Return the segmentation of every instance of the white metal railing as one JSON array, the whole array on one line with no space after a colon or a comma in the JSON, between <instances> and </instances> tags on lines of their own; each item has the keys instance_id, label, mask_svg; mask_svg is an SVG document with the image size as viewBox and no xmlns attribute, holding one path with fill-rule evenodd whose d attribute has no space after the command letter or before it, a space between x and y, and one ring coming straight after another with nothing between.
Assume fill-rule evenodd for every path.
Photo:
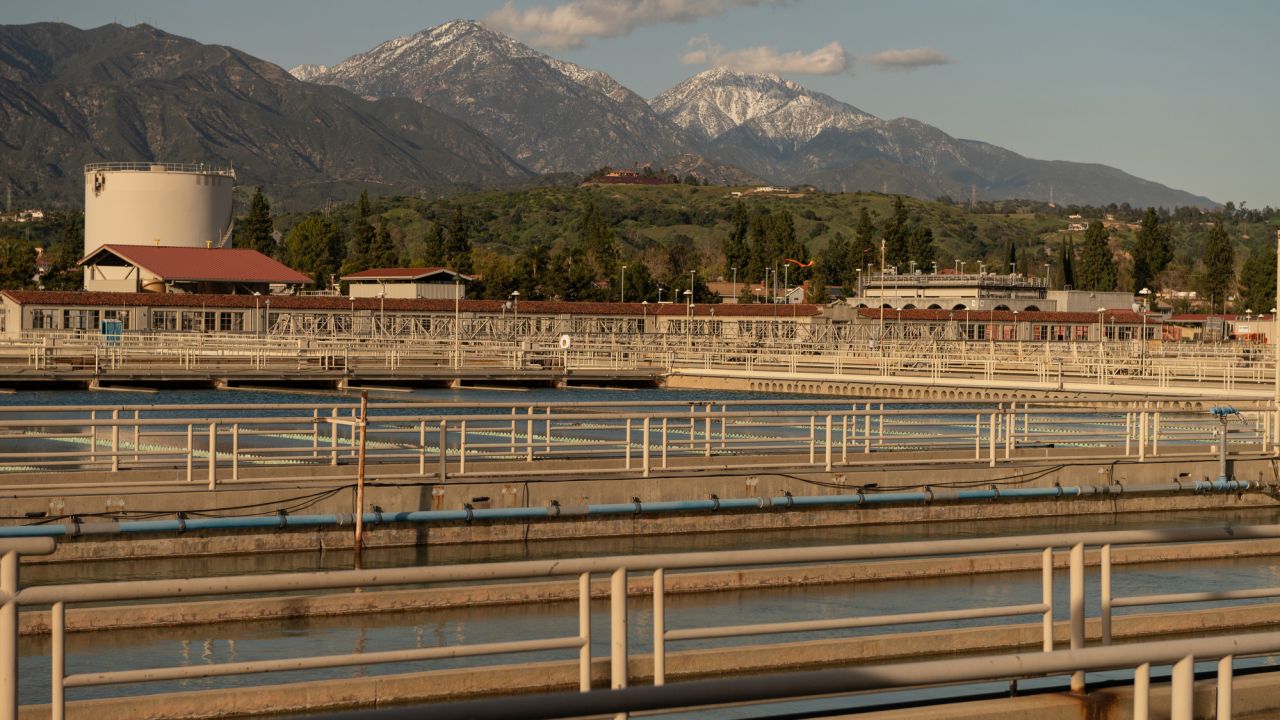
<instances>
[{"instance_id":1,"label":"white metal railing","mask_svg":"<svg viewBox=\"0 0 1280 720\"><path fill-rule=\"evenodd\" d=\"M1086 548L1099 548L1098 583L1102 646L1110 645L1112 608L1280 596L1280 588L1268 587L1114 598L1110 594L1114 575L1108 554L1116 546L1221 543L1280 538L1280 525L1124 531L777 549L688 553L209 578L85 583L22 587L18 578L19 556L45 554L54 550L52 539L0 540L0 718L10 720L17 716L18 608L50 605L52 717L63 719L67 688L413 661L447 657L493 656L547 650L577 650L580 691L591 691L591 578L608 574L610 688L626 688L630 683L629 662L636 658L628 644L630 576L647 572L652 578L653 684L665 684L669 642L963 620L1034 616L1040 618L1042 655L1024 655L994 658L992 677L1025 677L1051 672L1070 672L1072 690L1083 691L1087 669L1136 665L1140 689L1135 698L1135 715L1146 717L1146 688L1140 683L1150 663L1176 658L1174 718L1189 718L1189 703L1182 709L1179 693L1188 693L1191 657L1223 657L1222 674L1229 686L1232 658L1280 651L1280 633L1259 634L1248 638L1201 638L1174 647L1165 643L1138 643L1122 651L1086 653ZM544 578L577 578L578 625L574 633L499 642L178 667L94 671L66 674L66 610L68 605L117 602L115 613L146 612L145 600L342 589ZM722 570L779 565L973 556L995 552L1039 554L1042 591L1040 601L1013 605L983 603L960 609L750 624L670 627L679 609L670 607L664 594L669 570ZM950 678L967 679L966 670L953 669L941 674L928 673L866 686L869 690L929 684ZM1067 548L1068 589L1065 607L1054 592L1055 553ZM1053 634L1054 608L1062 606L1068 618L1068 654L1060 653ZM1230 695L1230 687L1220 687L1220 697ZM951 664L963 668L974 660Z\"/></svg>"},{"instance_id":2,"label":"white metal railing","mask_svg":"<svg viewBox=\"0 0 1280 720\"><path fill-rule=\"evenodd\" d=\"M1280 418L1270 404L1241 404L1242 415L1222 421L1207 413L1165 408L1156 403L1112 403L1092 408L1071 407L1068 403L1007 402L976 405L935 402L898 406L862 401L747 400L663 402L583 402L566 411L561 404L371 402L365 429L367 462L386 466L379 478L542 476L582 473L582 466L545 461L589 459L591 472L606 476L648 476L658 473L747 465L754 468L832 469L863 464L892 465L919 461L920 453L944 453L951 460L995 467L1034 453L1038 461L1127 458L1142 461L1167 455L1218 455L1225 429L1228 453L1267 453L1279 446ZM239 483L306 479L350 482L350 471L336 468L357 461L357 403L277 404L61 406L0 407L0 473L177 468L178 480L116 478L111 482L185 485L204 481L210 490ZM78 486L71 476L39 484L46 489ZM313 466L330 466L331 472L317 472Z\"/></svg>"}]
</instances>

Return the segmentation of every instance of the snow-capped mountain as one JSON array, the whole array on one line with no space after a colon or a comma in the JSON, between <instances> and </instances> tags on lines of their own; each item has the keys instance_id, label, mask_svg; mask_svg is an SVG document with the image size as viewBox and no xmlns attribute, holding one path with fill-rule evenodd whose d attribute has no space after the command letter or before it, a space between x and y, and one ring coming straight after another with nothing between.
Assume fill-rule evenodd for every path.
<instances>
[{"instance_id":1,"label":"snow-capped mountain","mask_svg":"<svg viewBox=\"0 0 1280 720\"><path fill-rule=\"evenodd\" d=\"M509 37L471 21L457 20L392 40L347 60L310 79L316 82L338 85L366 97L409 97L470 124L492 139L530 169L547 172L593 169L604 165L623 166L670 157L686 147L679 129L658 117L643 99L606 74L547 56Z\"/></svg>"},{"instance_id":2,"label":"snow-capped mountain","mask_svg":"<svg viewBox=\"0 0 1280 720\"><path fill-rule=\"evenodd\" d=\"M328 66L315 64L301 64L287 71L297 79L303 81L311 81L328 70Z\"/></svg>"},{"instance_id":3,"label":"snow-capped mountain","mask_svg":"<svg viewBox=\"0 0 1280 720\"><path fill-rule=\"evenodd\" d=\"M779 183L805 183L832 190L879 190L930 198L946 195L968 197L972 191L983 199L1012 198L1048 199L1052 187L1056 199L1063 202L1101 204L1127 201L1135 205L1213 205L1210 200L1141 179L1103 165L1035 160L988 143L955 138L928 124L908 118L884 120L834 98L773 75L748 74L717 68L699 74L656 96L651 103L657 112L700 140L702 154Z\"/></svg>"},{"instance_id":4,"label":"snow-capped mountain","mask_svg":"<svg viewBox=\"0 0 1280 720\"><path fill-rule=\"evenodd\" d=\"M722 68L713 68L688 79L654 98L651 104L659 114L704 140L714 140L730 130L744 126L752 127L762 136L799 145L812 139L827 128L853 130L878 122L877 118L854 107L774 75L746 74Z\"/></svg>"}]
</instances>

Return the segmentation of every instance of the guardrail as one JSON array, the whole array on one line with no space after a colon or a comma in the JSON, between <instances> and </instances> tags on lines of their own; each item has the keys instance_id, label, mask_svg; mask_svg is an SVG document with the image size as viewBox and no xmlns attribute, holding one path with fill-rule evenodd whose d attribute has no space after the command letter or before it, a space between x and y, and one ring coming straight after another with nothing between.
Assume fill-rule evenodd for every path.
<instances>
[{"instance_id":1,"label":"guardrail","mask_svg":"<svg viewBox=\"0 0 1280 720\"><path fill-rule=\"evenodd\" d=\"M1110 645L1113 608L1179 603L1280 597L1279 587L1261 587L1114 598L1111 550L1118 546L1232 542L1280 538L1280 525L1240 527L1124 531L802 548L690 553L212 578L110 582L21 587L18 574L20 556L53 552L52 539L0 540L0 719L17 718L17 615L21 606L50 606L52 718L65 717L66 689L71 688L412 661L451 657L495 656L549 650L576 650L580 692L591 692L591 579L594 574L608 574L610 688L625 688L632 682L628 663L636 658L628 643L630 575L644 573L651 575L653 685L665 685L669 643L711 638L738 638L770 634L980 619L1036 617L1042 627L1041 653L932 663L941 673L867 675L853 690L919 686L936 682L1070 672L1072 690L1084 691L1087 670L1137 665L1136 717L1146 717L1146 676L1150 663L1174 659L1174 718L1190 718L1190 687L1193 656L1220 658L1219 718L1231 716L1230 683L1233 657L1280 651L1280 633L1130 645L1115 649L1086 651L1086 548L1099 549L1097 593L1102 646ZM117 613L139 612L143 600L380 587L545 578L577 578L578 627L573 634L495 642L192 666L97 671L66 674L66 611L68 604L124 602ZM675 614L664 596L669 570L723 570L762 566L969 556L995 552L1031 552L1040 555L1041 601L1014 605L986 603L959 609L876 615L855 614L820 619L739 625L671 626ZM1056 549L1067 549L1069 653L1060 653L1053 634L1054 611L1063 601L1054 595ZM809 686L800 684L789 695L802 695Z\"/></svg>"},{"instance_id":2,"label":"guardrail","mask_svg":"<svg viewBox=\"0 0 1280 720\"><path fill-rule=\"evenodd\" d=\"M951 385L1002 380L1040 389L1063 389L1067 384L1144 389L1191 388L1203 393L1244 390L1272 394L1274 381L1274 356L1251 346L1191 352L1177 346L1153 348L1139 342L1075 343L1021 342L887 341L864 344L836 344L733 340L665 334L584 338L565 350L552 339L476 340L369 338L262 338L231 333L221 334L124 335L117 341L97 335L21 339L0 344L0 372L15 378L79 378L288 375L330 380L365 375L414 379L423 376L453 377L487 371L532 375L589 370L632 371L657 375L683 371L720 371L822 375L835 379L915 380Z\"/></svg>"},{"instance_id":3,"label":"guardrail","mask_svg":"<svg viewBox=\"0 0 1280 720\"><path fill-rule=\"evenodd\" d=\"M372 403L363 429L368 463L397 466L378 473L379 479L581 475L581 466L544 462L555 460L588 460L590 471L603 477L742 466L830 471L843 466L919 462L919 453L949 453L948 458L996 467L1033 451L1039 461L1130 458L1140 461L1170 453L1214 453L1224 463L1229 452L1269 452L1279 445L1280 419L1269 405L1242 405L1239 418L1219 419L1207 413L1120 403L1092 409L1014 402L980 406L928 403L905 407L873 402L771 400L767 401L655 403L576 403L570 412L548 403L490 404ZM0 473L179 468L183 478L159 483L181 485L204 481L209 489L245 482L263 482L264 475L251 470L271 467L270 480L311 479L350 482L350 471L288 473L288 467L346 465L358 460L357 404L288 404L59 407L23 406L0 408ZM74 481L41 483L41 488L77 487ZM113 483L156 482L119 476ZM520 462L517 469L503 469L499 463Z\"/></svg>"}]
</instances>

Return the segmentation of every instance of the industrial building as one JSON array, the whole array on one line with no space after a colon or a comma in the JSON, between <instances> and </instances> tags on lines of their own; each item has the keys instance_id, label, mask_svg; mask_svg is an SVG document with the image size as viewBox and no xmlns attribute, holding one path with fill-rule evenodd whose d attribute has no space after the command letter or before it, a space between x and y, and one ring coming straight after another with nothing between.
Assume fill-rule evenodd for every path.
<instances>
[{"instance_id":1,"label":"industrial building","mask_svg":"<svg viewBox=\"0 0 1280 720\"><path fill-rule=\"evenodd\" d=\"M422 268L373 268L342 276L341 281L348 283L349 296L353 298L401 298L462 299L466 298L465 285L471 278L444 267L426 267Z\"/></svg>"},{"instance_id":2,"label":"industrial building","mask_svg":"<svg viewBox=\"0 0 1280 720\"><path fill-rule=\"evenodd\" d=\"M85 268L85 289L89 291L134 293L139 292L168 293L182 292L208 294L268 294L272 289L291 290L312 283L312 279L254 250L230 248L205 248L119 245L110 244L98 247L78 263Z\"/></svg>"},{"instance_id":3,"label":"industrial building","mask_svg":"<svg viewBox=\"0 0 1280 720\"><path fill-rule=\"evenodd\" d=\"M945 270L938 273L917 272L900 274L895 272L873 273L858 273L858 297L851 302L862 307L885 307L893 309L1047 311L1080 312L1095 312L1100 308L1111 310L1133 310L1135 296L1126 292L1103 292L1072 290L1051 290L1046 279L1015 274L977 273L961 273Z\"/></svg>"}]
</instances>

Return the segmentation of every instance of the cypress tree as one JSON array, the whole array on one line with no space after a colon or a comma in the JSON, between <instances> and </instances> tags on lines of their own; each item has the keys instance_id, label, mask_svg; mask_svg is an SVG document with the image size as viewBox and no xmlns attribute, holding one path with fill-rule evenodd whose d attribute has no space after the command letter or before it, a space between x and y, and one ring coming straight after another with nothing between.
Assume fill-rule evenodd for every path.
<instances>
[{"instance_id":1,"label":"cypress tree","mask_svg":"<svg viewBox=\"0 0 1280 720\"><path fill-rule=\"evenodd\" d=\"M339 264L340 251L345 242L341 227L330 219L318 216L313 216L305 219L290 231L285 243L290 265L302 272L312 276L319 287L327 287L330 275L336 272Z\"/></svg>"},{"instance_id":2,"label":"cypress tree","mask_svg":"<svg viewBox=\"0 0 1280 720\"><path fill-rule=\"evenodd\" d=\"M380 222L372 243L368 251L367 259L368 267L379 268L390 268L399 266L399 260L386 223Z\"/></svg>"},{"instance_id":3,"label":"cypress tree","mask_svg":"<svg viewBox=\"0 0 1280 720\"><path fill-rule=\"evenodd\" d=\"M1276 306L1276 247L1268 242L1262 250L1252 253L1243 265L1239 276L1238 289L1239 304L1236 309L1252 310L1256 313L1263 313Z\"/></svg>"},{"instance_id":4,"label":"cypress tree","mask_svg":"<svg viewBox=\"0 0 1280 720\"><path fill-rule=\"evenodd\" d=\"M461 206L456 206L453 221L450 225L446 240L443 245L442 259L445 265L457 272L466 274L472 272L472 246L469 235L469 226Z\"/></svg>"},{"instance_id":5,"label":"cypress tree","mask_svg":"<svg viewBox=\"0 0 1280 720\"><path fill-rule=\"evenodd\" d=\"M1073 239L1069 237L1062 243L1060 254L1060 261L1063 289L1070 289L1076 286L1074 267L1074 254Z\"/></svg>"},{"instance_id":6,"label":"cypress tree","mask_svg":"<svg viewBox=\"0 0 1280 720\"><path fill-rule=\"evenodd\" d=\"M1144 288L1151 289L1153 298L1157 289L1156 276L1164 270L1172 259L1172 252L1169 228L1161 223L1154 208L1147 208L1133 249L1133 289L1135 293Z\"/></svg>"},{"instance_id":7,"label":"cypress tree","mask_svg":"<svg viewBox=\"0 0 1280 720\"><path fill-rule=\"evenodd\" d=\"M909 250L910 258L920 269L926 269L933 263L935 256L934 236L930 227L919 225L912 229L909 238Z\"/></svg>"},{"instance_id":8,"label":"cypress tree","mask_svg":"<svg viewBox=\"0 0 1280 720\"><path fill-rule=\"evenodd\" d=\"M1109 235L1101 221L1095 220L1090 223L1085 232L1084 243L1078 277L1080 288L1085 290L1109 292L1115 290L1117 277L1114 260L1108 243Z\"/></svg>"},{"instance_id":9,"label":"cypress tree","mask_svg":"<svg viewBox=\"0 0 1280 720\"><path fill-rule=\"evenodd\" d=\"M1209 232L1204 258L1204 269L1200 284L1202 293L1210 299L1210 311L1225 311L1227 297L1234 274L1234 249L1225 227L1223 218L1219 217Z\"/></svg>"},{"instance_id":10,"label":"cypress tree","mask_svg":"<svg viewBox=\"0 0 1280 720\"><path fill-rule=\"evenodd\" d=\"M723 249L725 257L725 271L727 275L732 275L732 268L737 268L745 278L750 254L750 250L747 240L749 221L744 204L739 200L735 206L732 229L724 242Z\"/></svg>"},{"instance_id":11,"label":"cypress tree","mask_svg":"<svg viewBox=\"0 0 1280 720\"><path fill-rule=\"evenodd\" d=\"M895 196L893 214L886 226L884 235L885 249L885 264L895 266L900 269L910 260L908 216L902 196Z\"/></svg>"},{"instance_id":12,"label":"cypress tree","mask_svg":"<svg viewBox=\"0 0 1280 720\"><path fill-rule=\"evenodd\" d=\"M273 224L270 213L270 206L259 185L252 196L248 214L238 221L233 242L234 246L253 250L270 255L275 251L275 240L273 236Z\"/></svg>"},{"instance_id":13,"label":"cypress tree","mask_svg":"<svg viewBox=\"0 0 1280 720\"><path fill-rule=\"evenodd\" d=\"M860 210L855 230L856 232L855 239L850 249L851 261L855 270L859 268L865 269L869 264L878 264L878 250L875 238L875 226L867 207L863 206Z\"/></svg>"}]
</instances>

